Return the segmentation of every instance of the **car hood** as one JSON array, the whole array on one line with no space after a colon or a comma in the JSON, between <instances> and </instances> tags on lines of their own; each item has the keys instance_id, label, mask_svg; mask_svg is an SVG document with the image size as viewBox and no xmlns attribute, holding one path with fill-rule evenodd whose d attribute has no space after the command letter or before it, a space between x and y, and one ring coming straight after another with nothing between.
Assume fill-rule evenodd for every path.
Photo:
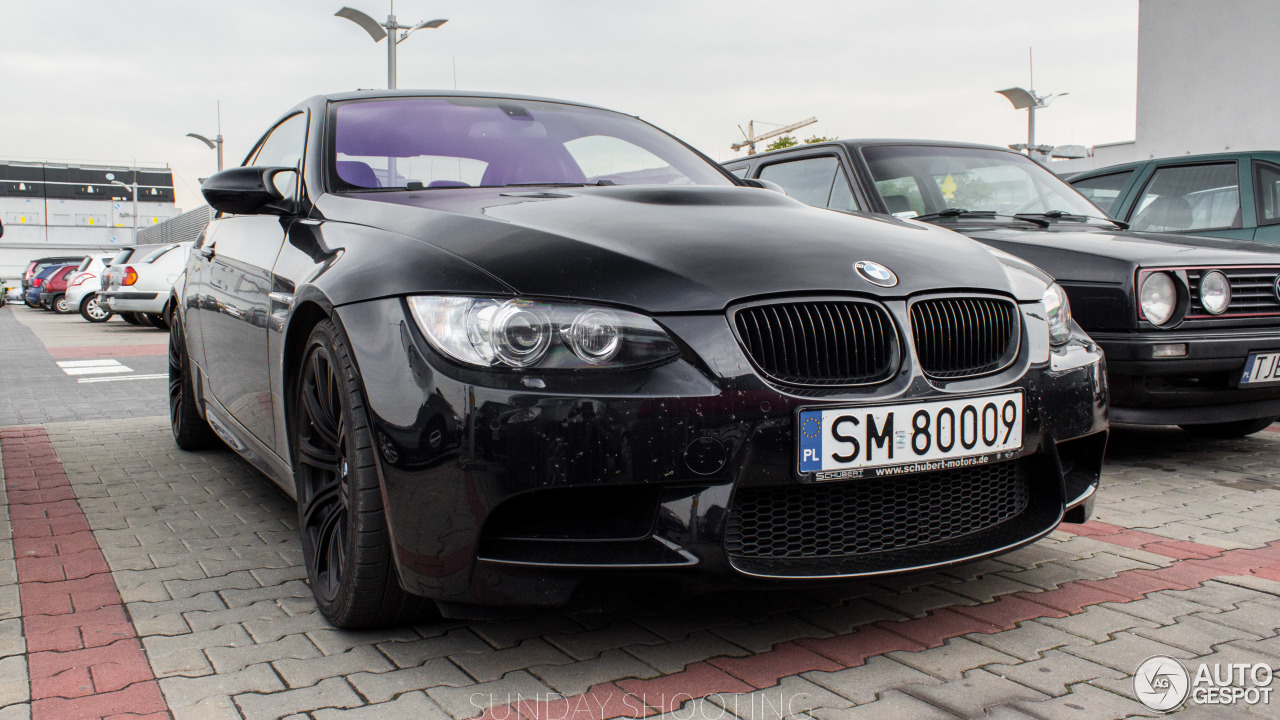
<instances>
[{"instance_id":1,"label":"car hood","mask_svg":"<svg viewBox=\"0 0 1280 720\"><path fill-rule=\"evenodd\" d=\"M773 191L741 188L645 186L477 189L331 194L319 197L315 208L325 219L358 223L417 238L464 259L524 295L604 301L654 312L719 311L737 301L768 295L850 293L895 297L942 289L967 289L1014 294L1001 262L985 248L947 230L882 217L854 216L812 208ZM864 260L880 263L896 273L900 282L893 288L878 288L855 273L854 263Z\"/></svg>"},{"instance_id":2,"label":"car hood","mask_svg":"<svg viewBox=\"0 0 1280 720\"><path fill-rule=\"evenodd\" d=\"M1179 266L1217 266L1271 264L1280 265L1280 248L1262 243L1204 236L1072 228L1063 224L1056 224L1047 229L972 227L944 224L978 241L992 245L1023 258L1044 269L1060 281L1097 281L1100 270L1111 268L1125 276L1131 276L1134 267Z\"/></svg>"}]
</instances>

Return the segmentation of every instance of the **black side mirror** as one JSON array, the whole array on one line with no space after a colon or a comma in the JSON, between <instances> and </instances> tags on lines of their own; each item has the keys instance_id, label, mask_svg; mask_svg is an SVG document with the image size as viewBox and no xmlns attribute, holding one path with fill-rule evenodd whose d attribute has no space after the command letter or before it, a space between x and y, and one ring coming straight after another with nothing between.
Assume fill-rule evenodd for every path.
<instances>
[{"instance_id":1,"label":"black side mirror","mask_svg":"<svg viewBox=\"0 0 1280 720\"><path fill-rule=\"evenodd\" d=\"M262 214L285 215L295 211L295 198L285 196L277 186L276 177L283 173L296 173L296 168L280 167L250 167L232 168L216 173L208 178L200 188L208 204L217 211L232 214Z\"/></svg>"},{"instance_id":2,"label":"black side mirror","mask_svg":"<svg viewBox=\"0 0 1280 720\"><path fill-rule=\"evenodd\" d=\"M785 189L780 185L772 181L761 179L747 178L743 178L739 181L748 187L771 190L787 196Z\"/></svg>"}]
</instances>

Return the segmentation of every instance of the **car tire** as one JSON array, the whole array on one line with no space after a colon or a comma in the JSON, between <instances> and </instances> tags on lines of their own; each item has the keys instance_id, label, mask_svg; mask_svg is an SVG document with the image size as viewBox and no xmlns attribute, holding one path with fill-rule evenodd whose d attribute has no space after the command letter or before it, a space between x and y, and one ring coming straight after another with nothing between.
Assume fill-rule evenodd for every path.
<instances>
[{"instance_id":1,"label":"car tire","mask_svg":"<svg viewBox=\"0 0 1280 720\"><path fill-rule=\"evenodd\" d=\"M407 593L399 585L374 457L373 442L358 378L347 344L334 322L326 319L317 324L308 338L299 369L290 434L304 564L319 609L333 626L344 629L367 628L402 623L421 617L434 607L430 600Z\"/></svg>"},{"instance_id":2,"label":"car tire","mask_svg":"<svg viewBox=\"0 0 1280 720\"><path fill-rule=\"evenodd\" d=\"M218 438L201 412L196 397L189 358L180 319L174 317L169 340L169 376L168 395L172 434L178 447L190 451L206 449L217 444Z\"/></svg>"},{"instance_id":3,"label":"car tire","mask_svg":"<svg viewBox=\"0 0 1280 720\"><path fill-rule=\"evenodd\" d=\"M149 314L142 315L147 323L156 328L163 330L169 330L169 324L165 318L165 316L161 314L147 313Z\"/></svg>"},{"instance_id":4,"label":"car tire","mask_svg":"<svg viewBox=\"0 0 1280 720\"><path fill-rule=\"evenodd\" d=\"M138 314L133 312L123 312L119 314L124 321L131 325L138 326L143 324L143 323Z\"/></svg>"},{"instance_id":5,"label":"car tire","mask_svg":"<svg viewBox=\"0 0 1280 720\"><path fill-rule=\"evenodd\" d=\"M52 309L59 314L69 314L71 310L66 299L65 294L59 294L52 300Z\"/></svg>"},{"instance_id":6,"label":"car tire","mask_svg":"<svg viewBox=\"0 0 1280 720\"><path fill-rule=\"evenodd\" d=\"M1274 417L1218 423L1188 425L1180 425L1181 428L1189 433L1202 437L1216 439L1231 439L1244 437L1261 431L1268 427L1280 418Z\"/></svg>"},{"instance_id":7,"label":"car tire","mask_svg":"<svg viewBox=\"0 0 1280 720\"><path fill-rule=\"evenodd\" d=\"M98 323L105 322L111 318L113 313L105 308L101 303L98 293L91 293L84 298L80 304L79 311L83 318L92 323Z\"/></svg>"}]
</instances>

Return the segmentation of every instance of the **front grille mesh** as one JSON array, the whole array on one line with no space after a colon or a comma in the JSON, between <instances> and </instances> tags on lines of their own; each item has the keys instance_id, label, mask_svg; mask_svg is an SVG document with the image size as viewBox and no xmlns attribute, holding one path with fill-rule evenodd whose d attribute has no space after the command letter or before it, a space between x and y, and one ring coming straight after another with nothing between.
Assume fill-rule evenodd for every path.
<instances>
[{"instance_id":1,"label":"front grille mesh","mask_svg":"<svg viewBox=\"0 0 1280 720\"><path fill-rule=\"evenodd\" d=\"M1200 300L1200 285L1202 277L1210 270L1204 269L1187 269L1188 282L1191 288L1191 305L1190 316L1218 317L1248 315L1280 314L1280 299L1277 295L1276 284L1280 270L1280 266L1267 268L1220 268L1227 277L1231 290L1231 299L1226 311L1220 316L1211 316L1203 307Z\"/></svg>"},{"instance_id":2,"label":"front grille mesh","mask_svg":"<svg viewBox=\"0 0 1280 720\"><path fill-rule=\"evenodd\" d=\"M913 548L963 537L1012 519L1028 507L1029 483L1023 461L1011 461L955 470L855 480L831 485L814 484L767 488L743 488L737 494L728 518L725 543L728 554L733 557L779 559L838 558Z\"/></svg>"},{"instance_id":3,"label":"front grille mesh","mask_svg":"<svg viewBox=\"0 0 1280 720\"><path fill-rule=\"evenodd\" d=\"M1019 317L1016 306L1009 301L982 297L952 297L917 301L911 307L912 328L918 359L926 375L938 378L956 378L980 375L996 371L1010 363L1018 347Z\"/></svg>"},{"instance_id":4,"label":"front grille mesh","mask_svg":"<svg viewBox=\"0 0 1280 720\"><path fill-rule=\"evenodd\" d=\"M810 301L757 306L740 309L735 314L736 329L751 359L769 376L784 383L803 385L833 386L867 384L887 379L896 369L898 355L896 330L892 321L881 307L866 303L843 301Z\"/></svg>"}]
</instances>

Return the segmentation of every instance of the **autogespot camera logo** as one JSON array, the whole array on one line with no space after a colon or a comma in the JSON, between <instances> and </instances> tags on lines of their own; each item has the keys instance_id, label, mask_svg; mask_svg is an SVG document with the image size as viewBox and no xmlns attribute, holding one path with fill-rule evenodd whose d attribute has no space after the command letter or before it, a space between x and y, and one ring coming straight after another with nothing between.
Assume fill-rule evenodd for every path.
<instances>
[{"instance_id":1,"label":"autogespot camera logo","mask_svg":"<svg viewBox=\"0 0 1280 720\"><path fill-rule=\"evenodd\" d=\"M1184 666L1176 659L1166 656L1153 656L1140 664L1133 678L1135 697L1144 705L1152 710L1167 711L1180 706L1187 697L1190 685L1190 677Z\"/></svg>"}]
</instances>

